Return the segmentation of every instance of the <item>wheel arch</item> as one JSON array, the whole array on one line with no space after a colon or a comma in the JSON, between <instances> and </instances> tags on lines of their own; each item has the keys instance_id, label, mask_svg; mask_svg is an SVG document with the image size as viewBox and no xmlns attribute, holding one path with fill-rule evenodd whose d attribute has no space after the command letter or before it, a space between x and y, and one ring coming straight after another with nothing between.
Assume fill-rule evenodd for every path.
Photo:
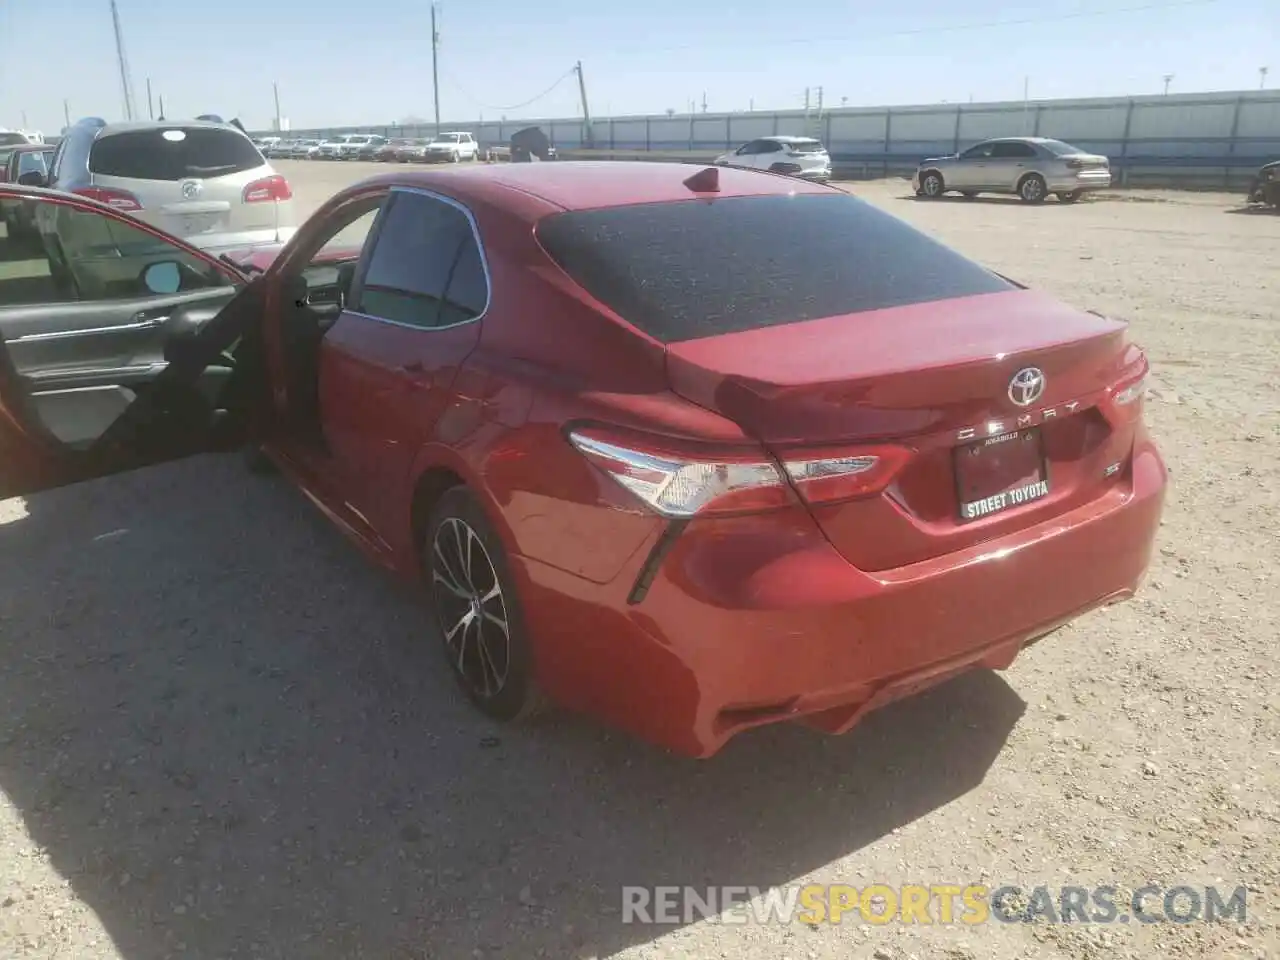
<instances>
[{"instance_id":1,"label":"wheel arch","mask_svg":"<svg viewBox=\"0 0 1280 960\"><path fill-rule=\"evenodd\" d=\"M421 534L432 510L446 492L457 486L464 486L470 491L493 526L509 556L516 554L514 533L500 510L490 489L483 479L459 453L442 444L432 443L421 449L415 461L412 472L414 480L410 498L408 523L415 560L419 551Z\"/></svg>"}]
</instances>

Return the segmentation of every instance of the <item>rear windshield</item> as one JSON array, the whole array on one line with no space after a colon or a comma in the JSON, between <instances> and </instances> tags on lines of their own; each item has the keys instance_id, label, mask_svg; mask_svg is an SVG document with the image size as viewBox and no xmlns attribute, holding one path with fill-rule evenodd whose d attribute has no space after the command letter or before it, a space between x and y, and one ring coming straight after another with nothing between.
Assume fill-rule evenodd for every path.
<instances>
[{"instance_id":1,"label":"rear windshield","mask_svg":"<svg viewBox=\"0 0 1280 960\"><path fill-rule=\"evenodd\" d=\"M216 177L252 170L265 164L261 154L248 138L232 131L213 128L187 128L175 127L124 132L105 135L94 141L89 158L89 172L108 176L169 181L192 177Z\"/></svg>"},{"instance_id":2,"label":"rear windshield","mask_svg":"<svg viewBox=\"0 0 1280 960\"><path fill-rule=\"evenodd\" d=\"M0 133L0 145L15 145L28 143L27 138L22 134L10 132Z\"/></svg>"},{"instance_id":3,"label":"rear windshield","mask_svg":"<svg viewBox=\"0 0 1280 960\"><path fill-rule=\"evenodd\" d=\"M1058 156L1064 156L1081 155L1087 152L1074 146L1061 141L1053 140L1046 140L1041 142L1041 145L1052 153Z\"/></svg>"},{"instance_id":4,"label":"rear windshield","mask_svg":"<svg viewBox=\"0 0 1280 960\"><path fill-rule=\"evenodd\" d=\"M630 323L661 342L670 343L833 316L1015 289L1011 284L878 208L846 194L730 198L635 205L555 214L539 222L537 236L552 258L584 289Z\"/></svg>"},{"instance_id":5,"label":"rear windshield","mask_svg":"<svg viewBox=\"0 0 1280 960\"><path fill-rule=\"evenodd\" d=\"M792 143L788 145L789 150L794 153L815 153L824 151L822 143L816 140L800 140Z\"/></svg>"}]
</instances>

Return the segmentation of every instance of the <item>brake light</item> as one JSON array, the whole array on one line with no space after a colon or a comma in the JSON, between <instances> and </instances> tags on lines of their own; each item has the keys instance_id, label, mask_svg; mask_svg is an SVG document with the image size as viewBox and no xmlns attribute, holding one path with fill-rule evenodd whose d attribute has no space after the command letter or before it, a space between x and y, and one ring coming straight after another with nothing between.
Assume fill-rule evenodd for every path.
<instances>
[{"instance_id":1,"label":"brake light","mask_svg":"<svg viewBox=\"0 0 1280 960\"><path fill-rule=\"evenodd\" d=\"M1134 403L1145 395L1148 386L1146 372L1143 376L1127 385L1117 389L1113 396L1113 402L1118 405L1125 406Z\"/></svg>"},{"instance_id":2,"label":"brake light","mask_svg":"<svg viewBox=\"0 0 1280 960\"><path fill-rule=\"evenodd\" d=\"M594 428L578 428L569 433L569 441L593 464L663 517L677 518L765 511L795 504L792 495L775 462L759 449L714 452L667 438L626 436Z\"/></svg>"},{"instance_id":3,"label":"brake light","mask_svg":"<svg viewBox=\"0 0 1280 960\"><path fill-rule=\"evenodd\" d=\"M142 205L136 196L127 191L113 188L95 187L87 187L71 191L77 195L100 202L122 212L130 212L143 209Z\"/></svg>"},{"instance_id":4,"label":"brake light","mask_svg":"<svg viewBox=\"0 0 1280 960\"><path fill-rule=\"evenodd\" d=\"M783 460L784 470L803 500L812 505L840 502L879 493L892 481L912 455L910 449L894 446L882 446L849 450L803 451L811 454L830 454L822 456L798 456L802 451L795 451Z\"/></svg>"},{"instance_id":5,"label":"brake light","mask_svg":"<svg viewBox=\"0 0 1280 960\"><path fill-rule=\"evenodd\" d=\"M286 201L292 199L292 191L285 177L278 174L249 183L244 189L242 195L243 202L248 203L276 201Z\"/></svg>"}]
</instances>

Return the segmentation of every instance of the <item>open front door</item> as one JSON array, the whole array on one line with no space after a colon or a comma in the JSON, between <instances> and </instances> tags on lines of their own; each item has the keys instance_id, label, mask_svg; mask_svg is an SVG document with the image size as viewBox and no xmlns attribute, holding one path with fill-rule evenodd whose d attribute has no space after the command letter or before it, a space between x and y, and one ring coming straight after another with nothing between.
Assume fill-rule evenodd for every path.
<instances>
[{"instance_id":1,"label":"open front door","mask_svg":"<svg viewBox=\"0 0 1280 960\"><path fill-rule=\"evenodd\" d=\"M74 196L30 187L0 184L0 496L13 496L208 450L233 448L245 441L255 408L266 387L260 347L260 291L239 270L106 206Z\"/></svg>"}]
</instances>

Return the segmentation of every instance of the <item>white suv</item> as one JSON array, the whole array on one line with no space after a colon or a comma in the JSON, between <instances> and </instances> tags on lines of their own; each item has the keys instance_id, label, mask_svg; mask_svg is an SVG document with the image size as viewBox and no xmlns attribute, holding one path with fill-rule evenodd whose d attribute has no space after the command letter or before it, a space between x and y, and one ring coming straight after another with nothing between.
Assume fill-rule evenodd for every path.
<instances>
[{"instance_id":1,"label":"white suv","mask_svg":"<svg viewBox=\"0 0 1280 960\"><path fill-rule=\"evenodd\" d=\"M231 125L203 121L107 123L91 118L71 126L57 147L45 185L98 200L199 247L216 251L285 243L297 228L290 184L264 158L248 136ZM45 203L40 210L52 216L71 208Z\"/></svg>"},{"instance_id":2,"label":"white suv","mask_svg":"<svg viewBox=\"0 0 1280 960\"><path fill-rule=\"evenodd\" d=\"M425 146L422 158L427 161L447 161L456 163L464 160L473 161L479 159L480 153L478 144L470 132L442 132L430 140Z\"/></svg>"},{"instance_id":3,"label":"white suv","mask_svg":"<svg viewBox=\"0 0 1280 960\"><path fill-rule=\"evenodd\" d=\"M818 139L794 136L771 136L750 141L731 153L727 153L714 160L717 165L755 169L823 182L831 179L831 160L826 148Z\"/></svg>"}]
</instances>

